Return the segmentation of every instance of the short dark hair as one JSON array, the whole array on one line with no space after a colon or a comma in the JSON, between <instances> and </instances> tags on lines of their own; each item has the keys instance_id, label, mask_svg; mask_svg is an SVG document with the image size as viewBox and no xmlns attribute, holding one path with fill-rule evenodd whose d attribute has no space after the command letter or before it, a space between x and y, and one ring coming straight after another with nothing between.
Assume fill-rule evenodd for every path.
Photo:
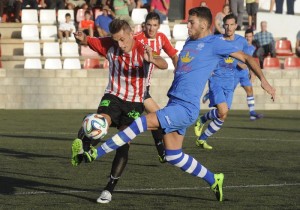
<instances>
[{"instance_id":1,"label":"short dark hair","mask_svg":"<svg viewBox=\"0 0 300 210\"><path fill-rule=\"evenodd\" d=\"M91 15L90 11L88 10L87 9L84 13L84 15L88 14Z\"/></svg>"},{"instance_id":2,"label":"short dark hair","mask_svg":"<svg viewBox=\"0 0 300 210\"><path fill-rule=\"evenodd\" d=\"M250 28L245 31L245 35L249 33L252 33L253 35L253 30Z\"/></svg>"},{"instance_id":3,"label":"short dark hair","mask_svg":"<svg viewBox=\"0 0 300 210\"><path fill-rule=\"evenodd\" d=\"M196 7L189 10L189 15L196 15L197 17L205 19L208 23L208 29L211 26L212 22L212 15L210 9L206 7Z\"/></svg>"},{"instance_id":4,"label":"short dark hair","mask_svg":"<svg viewBox=\"0 0 300 210\"><path fill-rule=\"evenodd\" d=\"M129 24L126 20L122 20L122 19L117 18L113 20L109 25L109 30L111 34L115 34L122 30L127 31L125 30L129 31L133 31L132 30Z\"/></svg>"},{"instance_id":5,"label":"short dark hair","mask_svg":"<svg viewBox=\"0 0 300 210\"><path fill-rule=\"evenodd\" d=\"M154 12L149 12L146 17L145 20L146 23L148 20L153 20L151 19L158 20L159 24L160 22L160 15L159 17L158 13Z\"/></svg>"},{"instance_id":6,"label":"short dark hair","mask_svg":"<svg viewBox=\"0 0 300 210\"><path fill-rule=\"evenodd\" d=\"M236 24L237 22L237 16L236 16L232 13L227 15L223 18L223 22L224 24L227 20L231 19L234 19Z\"/></svg>"},{"instance_id":7,"label":"short dark hair","mask_svg":"<svg viewBox=\"0 0 300 210\"><path fill-rule=\"evenodd\" d=\"M70 13L66 13L65 16L66 17L71 17L71 14Z\"/></svg>"}]
</instances>

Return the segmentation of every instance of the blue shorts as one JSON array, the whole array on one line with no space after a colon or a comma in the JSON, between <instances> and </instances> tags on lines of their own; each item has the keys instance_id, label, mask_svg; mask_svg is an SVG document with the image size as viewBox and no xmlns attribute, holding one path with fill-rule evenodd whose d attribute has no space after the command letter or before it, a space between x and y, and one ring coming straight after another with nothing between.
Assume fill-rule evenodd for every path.
<instances>
[{"instance_id":1,"label":"blue shorts","mask_svg":"<svg viewBox=\"0 0 300 210\"><path fill-rule=\"evenodd\" d=\"M234 88L236 88L236 86L240 83L242 87L252 86L252 84L250 80L249 74L249 70L236 70L235 73L235 81Z\"/></svg>"},{"instance_id":2,"label":"blue shorts","mask_svg":"<svg viewBox=\"0 0 300 210\"><path fill-rule=\"evenodd\" d=\"M209 98L210 102L209 107L214 107L219 104L224 103L226 103L228 107L229 108L230 108L232 103L234 90L234 82L233 78L221 78L211 77L209 80Z\"/></svg>"},{"instance_id":3,"label":"blue shorts","mask_svg":"<svg viewBox=\"0 0 300 210\"><path fill-rule=\"evenodd\" d=\"M197 118L198 118L199 112L199 107L196 107L192 104L178 99L174 99L170 98L168 103L166 107L157 111L156 114L159 121L162 129L165 134L170 133L176 131L181 135L185 135L186 130L189 126L193 125Z\"/></svg>"}]
</instances>

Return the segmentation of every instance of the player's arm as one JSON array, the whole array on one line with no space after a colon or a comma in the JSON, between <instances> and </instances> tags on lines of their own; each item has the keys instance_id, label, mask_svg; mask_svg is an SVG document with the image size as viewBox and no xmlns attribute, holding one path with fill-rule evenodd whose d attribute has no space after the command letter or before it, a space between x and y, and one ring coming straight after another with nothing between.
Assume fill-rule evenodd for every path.
<instances>
[{"instance_id":1,"label":"player's arm","mask_svg":"<svg viewBox=\"0 0 300 210\"><path fill-rule=\"evenodd\" d=\"M173 64L175 69L177 68L178 57L176 53L175 55L171 57L172 61Z\"/></svg>"},{"instance_id":2,"label":"player's arm","mask_svg":"<svg viewBox=\"0 0 300 210\"><path fill-rule=\"evenodd\" d=\"M154 55L153 51L151 47L147 45L145 45L144 48L144 59L148 62L154 64L157 68L162 69L167 69L168 67L168 65L166 61L162 57L158 55Z\"/></svg>"},{"instance_id":3,"label":"player's arm","mask_svg":"<svg viewBox=\"0 0 300 210\"><path fill-rule=\"evenodd\" d=\"M261 87L266 91L272 96L273 102L275 99L275 94L276 90L269 84L264 75L261 69L253 57L244 53L240 51L232 53L229 55L238 59L248 65L250 70L251 69L260 80L261 82Z\"/></svg>"}]
</instances>

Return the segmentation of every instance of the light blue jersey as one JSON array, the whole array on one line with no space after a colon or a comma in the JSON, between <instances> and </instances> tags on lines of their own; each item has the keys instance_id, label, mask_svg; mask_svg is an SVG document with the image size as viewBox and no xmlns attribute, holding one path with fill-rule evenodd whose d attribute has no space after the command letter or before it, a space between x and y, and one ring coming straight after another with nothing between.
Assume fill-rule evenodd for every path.
<instances>
[{"instance_id":1,"label":"light blue jersey","mask_svg":"<svg viewBox=\"0 0 300 210\"><path fill-rule=\"evenodd\" d=\"M209 107L213 107L217 105L222 103L226 103L229 109L232 103L233 95L235 84L235 73L238 67L237 66L238 60L230 56L227 56L219 61L217 66L209 80L209 98L210 102ZM235 34L233 40L225 40L229 43L238 51L247 51L248 47L247 43L244 37ZM222 37L225 35L218 35Z\"/></svg>"},{"instance_id":2,"label":"light blue jersey","mask_svg":"<svg viewBox=\"0 0 300 210\"><path fill-rule=\"evenodd\" d=\"M196 120L199 114L200 106L200 97L202 94L206 83L212 72L216 67L219 61L230 54L237 51L231 44L225 41L222 37L218 37L213 35L210 35L203 38L195 40L187 40L179 56L179 61L178 61L173 82L168 92L169 101L166 107L157 111L156 113L162 129L164 133L177 132L181 135L184 135L187 127L191 126Z\"/></svg>"},{"instance_id":3,"label":"light blue jersey","mask_svg":"<svg viewBox=\"0 0 300 210\"><path fill-rule=\"evenodd\" d=\"M252 84L249 77L249 71L250 70L246 69L237 68L235 71L235 80L234 89L240 83L242 87L251 86L252 86ZM248 45L248 44L245 38L247 45L244 51L244 53L249 55L252 56L255 50L255 47L252 45Z\"/></svg>"}]
</instances>

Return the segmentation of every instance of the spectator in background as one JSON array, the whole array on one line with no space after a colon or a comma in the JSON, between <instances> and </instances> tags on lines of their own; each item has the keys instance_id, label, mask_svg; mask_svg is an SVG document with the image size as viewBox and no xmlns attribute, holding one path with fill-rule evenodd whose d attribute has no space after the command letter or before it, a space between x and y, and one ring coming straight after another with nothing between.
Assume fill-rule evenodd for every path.
<instances>
[{"instance_id":1,"label":"spectator in background","mask_svg":"<svg viewBox=\"0 0 300 210\"><path fill-rule=\"evenodd\" d=\"M21 7L22 3L21 0L0 0L0 24L2 21L2 17L4 10L5 7L6 9L5 11L8 17L9 17L11 12L12 13L14 14L14 21L16 22L20 22L19 17L20 19L19 13L20 15Z\"/></svg>"},{"instance_id":2,"label":"spectator in background","mask_svg":"<svg viewBox=\"0 0 300 210\"><path fill-rule=\"evenodd\" d=\"M98 33L100 37L108 36L110 34L109 29L109 25L111 21L115 18L115 14L106 4L103 8L103 13L96 18L95 23Z\"/></svg>"},{"instance_id":3,"label":"spectator in background","mask_svg":"<svg viewBox=\"0 0 300 210\"><path fill-rule=\"evenodd\" d=\"M255 34L254 37L255 42L257 46L257 49L255 53L256 57L259 57L260 67L263 68L263 65L264 57L270 54L272 58L273 57L276 57L275 48L275 42L272 33L268 32L267 29L267 23L266 21L262 21L261 24L261 31Z\"/></svg>"},{"instance_id":4,"label":"spectator in background","mask_svg":"<svg viewBox=\"0 0 300 210\"><path fill-rule=\"evenodd\" d=\"M201 1L200 3L200 7L208 7L206 2L205 1Z\"/></svg>"},{"instance_id":5,"label":"spectator in background","mask_svg":"<svg viewBox=\"0 0 300 210\"><path fill-rule=\"evenodd\" d=\"M23 0L22 3L22 9L27 9L25 8L32 9L38 9L38 4L36 0ZM0 1L4 1L2 0L0 0Z\"/></svg>"},{"instance_id":6,"label":"spectator in background","mask_svg":"<svg viewBox=\"0 0 300 210\"><path fill-rule=\"evenodd\" d=\"M41 5L46 5L46 9L65 9L65 1L63 0L41 0Z\"/></svg>"},{"instance_id":7,"label":"spectator in background","mask_svg":"<svg viewBox=\"0 0 300 210\"><path fill-rule=\"evenodd\" d=\"M68 8L69 7L71 6L71 8L79 7L77 8L82 7L83 4L86 4L86 1L82 0L66 0L66 4Z\"/></svg>"},{"instance_id":8,"label":"spectator in background","mask_svg":"<svg viewBox=\"0 0 300 210\"><path fill-rule=\"evenodd\" d=\"M294 14L294 6L295 0L286 0L287 10L287 14L295 15ZM283 4L284 0L275 0L276 8L276 9L275 13L280 14L284 13L283 12Z\"/></svg>"},{"instance_id":9,"label":"spectator in background","mask_svg":"<svg viewBox=\"0 0 300 210\"><path fill-rule=\"evenodd\" d=\"M250 28L254 30L255 30L256 26L256 17L258 10L258 8L259 0L246 0L246 9L248 16L248 28Z\"/></svg>"},{"instance_id":10,"label":"spectator in background","mask_svg":"<svg viewBox=\"0 0 300 210\"><path fill-rule=\"evenodd\" d=\"M243 21L244 7L244 0L230 0L230 8L232 13L236 16L237 16L238 20L237 22L238 26L236 30L241 30L243 25Z\"/></svg>"},{"instance_id":11,"label":"spectator in background","mask_svg":"<svg viewBox=\"0 0 300 210\"><path fill-rule=\"evenodd\" d=\"M270 7L269 12L272 13L273 13L275 2L275 0L270 0Z\"/></svg>"},{"instance_id":12,"label":"spectator in background","mask_svg":"<svg viewBox=\"0 0 300 210\"><path fill-rule=\"evenodd\" d=\"M229 4L225 4L224 6L223 4L223 8L222 11L216 14L215 21L215 30L214 34L224 34L225 32L225 30L223 26L223 18L230 13L230 8Z\"/></svg>"},{"instance_id":13,"label":"spectator in background","mask_svg":"<svg viewBox=\"0 0 300 210\"><path fill-rule=\"evenodd\" d=\"M126 0L113 0L113 7L115 14L116 17L127 21L130 25L133 29L134 28L134 24L130 16L129 15L129 10L128 6L131 2L130 0L130 2Z\"/></svg>"},{"instance_id":14,"label":"spectator in background","mask_svg":"<svg viewBox=\"0 0 300 210\"><path fill-rule=\"evenodd\" d=\"M167 20L168 11L170 6L170 0L153 0L151 1L150 10L151 12L155 12L159 14L160 18L160 22L162 25L163 21Z\"/></svg>"},{"instance_id":15,"label":"spectator in background","mask_svg":"<svg viewBox=\"0 0 300 210\"><path fill-rule=\"evenodd\" d=\"M299 30L296 37L296 41L295 52L298 57L300 57L300 30Z\"/></svg>"},{"instance_id":16,"label":"spectator in background","mask_svg":"<svg viewBox=\"0 0 300 210\"><path fill-rule=\"evenodd\" d=\"M75 27L72 21L71 22L71 17L70 13L66 13L65 17L65 21L64 23L60 23L58 31L58 36L61 44L64 36L66 39L66 41L68 41L70 36L72 33L73 32L75 32Z\"/></svg>"},{"instance_id":17,"label":"spectator in background","mask_svg":"<svg viewBox=\"0 0 300 210\"><path fill-rule=\"evenodd\" d=\"M146 8L149 12L150 10L150 6L151 0L140 0L141 4L141 8Z\"/></svg>"},{"instance_id":18,"label":"spectator in background","mask_svg":"<svg viewBox=\"0 0 300 210\"><path fill-rule=\"evenodd\" d=\"M83 31L85 34L91 36L89 37L93 37L94 35L94 22L95 21L91 20L91 16L90 11L86 10L88 11L85 11L84 16L84 20L80 21L79 25L78 27L79 31Z\"/></svg>"}]
</instances>

